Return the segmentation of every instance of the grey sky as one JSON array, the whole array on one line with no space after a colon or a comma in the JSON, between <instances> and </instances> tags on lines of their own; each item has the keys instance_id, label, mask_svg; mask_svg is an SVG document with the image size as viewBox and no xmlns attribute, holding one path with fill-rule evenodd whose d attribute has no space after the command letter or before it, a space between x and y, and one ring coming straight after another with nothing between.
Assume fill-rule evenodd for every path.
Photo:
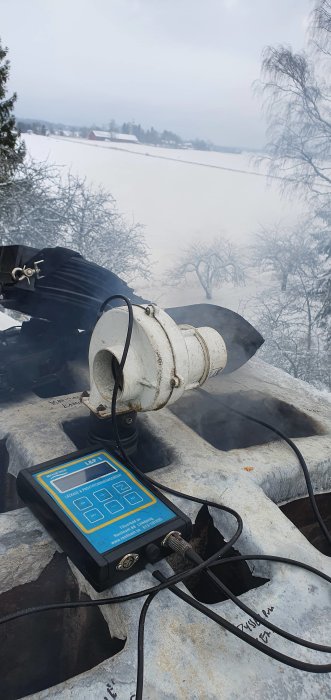
<instances>
[{"instance_id":1,"label":"grey sky","mask_svg":"<svg viewBox=\"0 0 331 700\"><path fill-rule=\"evenodd\" d=\"M312 5L308 0L0 0L0 37L10 50L11 70L11 88L18 92L17 115L78 124L107 123L112 118L119 122L132 119L146 127L169 128L187 137L200 136L221 144L261 145L265 135L260 102L252 94L251 83L258 77L262 50L266 44L288 43L296 49L302 48L307 17Z\"/></svg>"}]
</instances>

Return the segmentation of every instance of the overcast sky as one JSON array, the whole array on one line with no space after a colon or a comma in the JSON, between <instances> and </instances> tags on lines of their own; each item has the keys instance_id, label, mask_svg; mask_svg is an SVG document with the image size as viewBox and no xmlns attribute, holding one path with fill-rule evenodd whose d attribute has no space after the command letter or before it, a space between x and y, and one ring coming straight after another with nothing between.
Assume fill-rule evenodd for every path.
<instances>
[{"instance_id":1,"label":"overcast sky","mask_svg":"<svg viewBox=\"0 0 331 700\"><path fill-rule=\"evenodd\" d=\"M258 78L263 47L269 44L287 43L297 50L303 46L305 28L311 7L310 0L0 0L0 37L10 50L11 70L11 88L18 92L17 117L29 117L80 125L95 123L107 124L112 118L120 122L133 119L144 127L153 126L158 129L171 129L188 138L196 136L211 140L218 144L258 146L263 145L264 129L260 102L252 95L252 82Z\"/></svg>"}]
</instances>

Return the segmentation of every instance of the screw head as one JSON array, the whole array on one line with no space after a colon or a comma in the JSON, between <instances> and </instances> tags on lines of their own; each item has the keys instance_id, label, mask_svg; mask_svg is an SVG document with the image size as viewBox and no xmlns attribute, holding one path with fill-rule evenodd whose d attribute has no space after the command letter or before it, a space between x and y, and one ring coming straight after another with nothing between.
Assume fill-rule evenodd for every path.
<instances>
[{"instance_id":1,"label":"screw head","mask_svg":"<svg viewBox=\"0 0 331 700\"><path fill-rule=\"evenodd\" d=\"M154 316L155 314L155 310L153 306L154 305L150 305L145 308L145 313L150 316Z\"/></svg>"},{"instance_id":2,"label":"screw head","mask_svg":"<svg viewBox=\"0 0 331 700\"><path fill-rule=\"evenodd\" d=\"M35 271L31 268L25 268L24 273L27 277L32 277L35 273Z\"/></svg>"}]
</instances>

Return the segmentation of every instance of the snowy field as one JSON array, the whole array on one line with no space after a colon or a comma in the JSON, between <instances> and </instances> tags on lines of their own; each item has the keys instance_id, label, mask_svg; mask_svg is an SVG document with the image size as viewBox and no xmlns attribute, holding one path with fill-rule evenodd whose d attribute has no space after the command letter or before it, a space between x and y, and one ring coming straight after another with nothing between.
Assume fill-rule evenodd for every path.
<instances>
[{"instance_id":1,"label":"snowy field","mask_svg":"<svg viewBox=\"0 0 331 700\"><path fill-rule=\"evenodd\" d=\"M286 199L281 196L277 181L268 184L262 170L258 171L249 154L227 154L187 150L174 150L142 145L126 145L67 138L24 135L28 151L35 160L47 160L86 178L90 182L108 189L116 199L119 209L129 218L144 225L146 240L151 250L154 279L153 284L136 286L137 290L163 305L200 302L204 300L203 292L198 286L167 288L165 270L177 261L181 251L192 241L199 239L208 241L221 234L242 246L248 245L261 224L267 226L281 221L289 225L303 214L303 203L295 199ZM228 287L216 291L213 301L230 307L243 313L247 299L251 299L261 286L261 278L251 280L245 288L233 289Z\"/></svg>"}]
</instances>

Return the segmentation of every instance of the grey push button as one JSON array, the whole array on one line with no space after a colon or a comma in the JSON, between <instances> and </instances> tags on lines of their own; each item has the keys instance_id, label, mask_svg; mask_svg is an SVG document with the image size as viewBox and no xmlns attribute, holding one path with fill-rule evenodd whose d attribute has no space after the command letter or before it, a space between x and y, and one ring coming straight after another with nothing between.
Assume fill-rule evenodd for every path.
<instances>
[{"instance_id":1,"label":"grey push button","mask_svg":"<svg viewBox=\"0 0 331 700\"><path fill-rule=\"evenodd\" d=\"M106 504L105 503L105 507L111 514L115 514L123 510L124 510L124 506L118 501L116 500L114 500L110 502Z\"/></svg>"},{"instance_id":2,"label":"grey push button","mask_svg":"<svg viewBox=\"0 0 331 700\"><path fill-rule=\"evenodd\" d=\"M84 510L92 506L93 504L91 500L89 498L85 497L82 497L73 501L73 505L79 510Z\"/></svg>"},{"instance_id":3,"label":"grey push button","mask_svg":"<svg viewBox=\"0 0 331 700\"><path fill-rule=\"evenodd\" d=\"M94 508L84 513L85 518L91 523L95 523L105 518L104 517L103 515L98 509Z\"/></svg>"},{"instance_id":4,"label":"grey push button","mask_svg":"<svg viewBox=\"0 0 331 700\"><path fill-rule=\"evenodd\" d=\"M94 492L93 494L99 502L103 502L112 498L113 498L112 494L107 489L103 488Z\"/></svg>"},{"instance_id":5,"label":"grey push button","mask_svg":"<svg viewBox=\"0 0 331 700\"><path fill-rule=\"evenodd\" d=\"M133 492L129 494L124 496L125 500L131 505L135 505L143 501L143 499L141 495L137 492Z\"/></svg>"},{"instance_id":6,"label":"grey push button","mask_svg":"<svg viewBox=\"0 0 331 700\"><path fill-rule=\"evenodd\" d=\"M121 481L114 485L114 490L116 490L119 494L123 494L132 490L130 484L124 481Z\"/></svg>"}]
</instances>

